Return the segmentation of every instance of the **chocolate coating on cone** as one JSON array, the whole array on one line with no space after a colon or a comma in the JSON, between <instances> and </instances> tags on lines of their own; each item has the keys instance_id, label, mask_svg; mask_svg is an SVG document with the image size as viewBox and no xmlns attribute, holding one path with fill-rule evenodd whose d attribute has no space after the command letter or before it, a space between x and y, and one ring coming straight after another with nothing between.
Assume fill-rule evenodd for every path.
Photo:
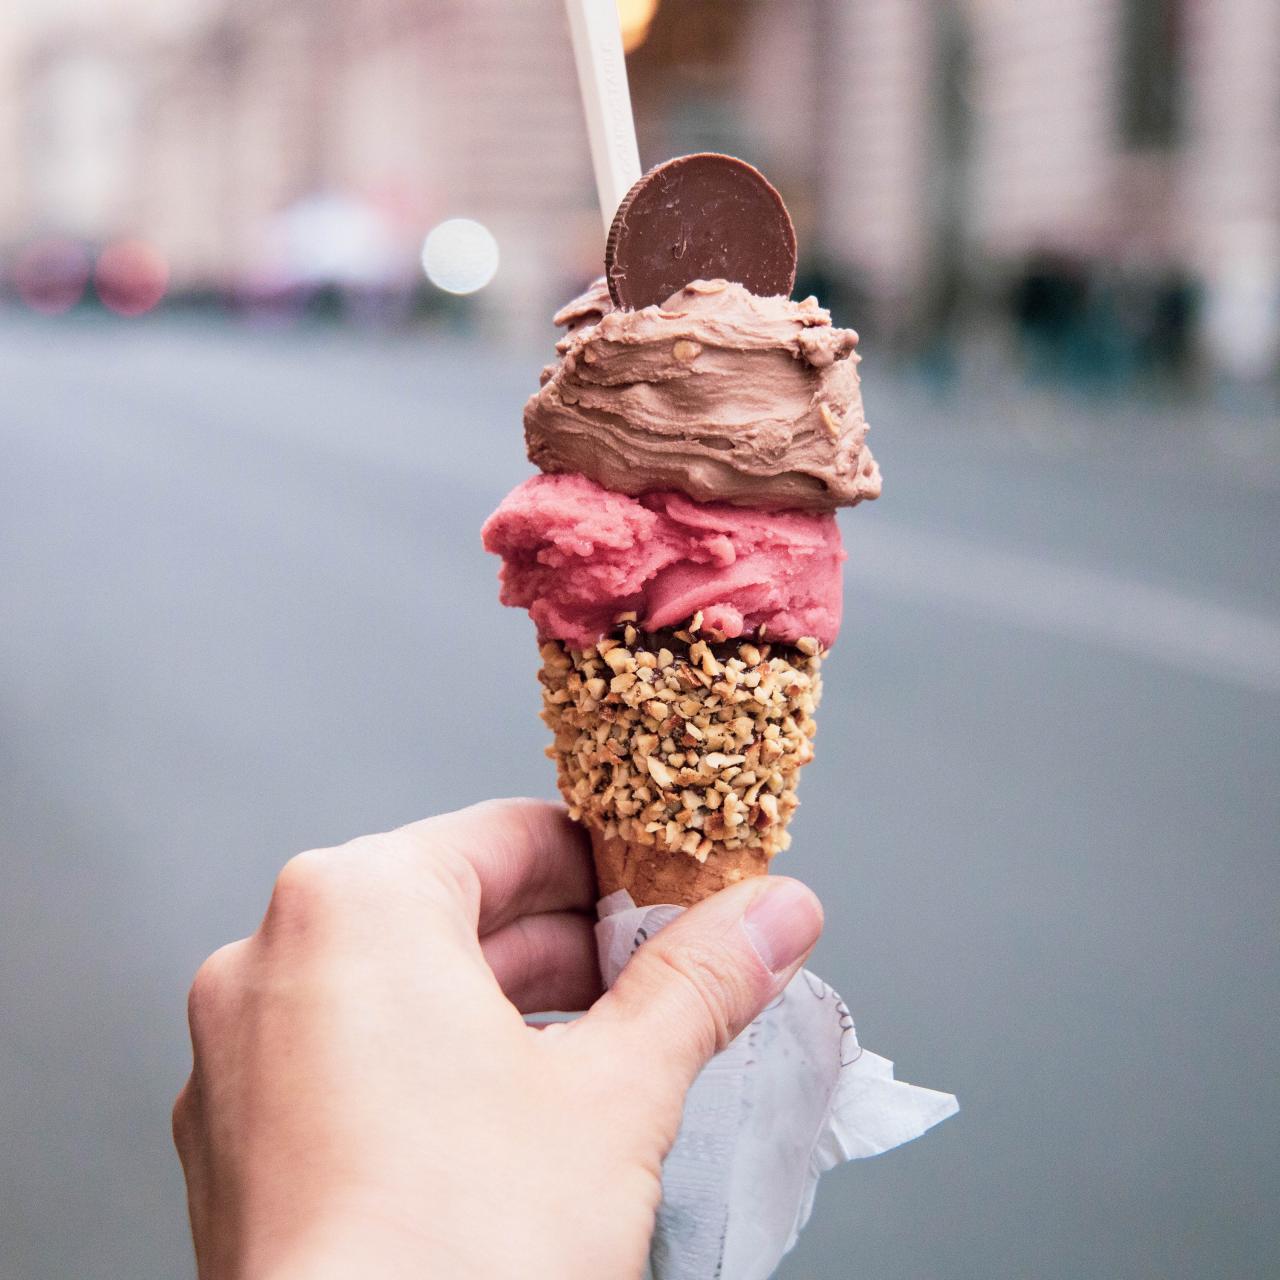
<instances>
[{"instance_id":1,"label":"chocolate coating on cone","mask_svg":"<svg viewBox=\"0 0 1280 1280\"><path fill-rule=\"evenodd\" d=\"M718 891L745 878L767 874L770 860L761 848L745 848L729 851L719 849L712 852L704 863L690 857L660 853L652 847L630 846L618 837L608 838L594 828L591 833L600 897L625 888L638 906L666 904L690 906Z\"/></svg>"},{"instance_id":2,"label":"chocolate coating on cone","mask_svg":"<svg viewBox=\"0 0 1280 1280\"><path fill-rule=\"evenodd\" d=\"M758 297L789 296L795 281L796 241L793 225L780 195L758 170L740 159L716 153L700 153L674 158L648 171L627 193L615 214L606 245L606 275L610 295L618 308L635 310L662 303L692 281L722 279L741 284Z\"/></svg>"}]
</instances>

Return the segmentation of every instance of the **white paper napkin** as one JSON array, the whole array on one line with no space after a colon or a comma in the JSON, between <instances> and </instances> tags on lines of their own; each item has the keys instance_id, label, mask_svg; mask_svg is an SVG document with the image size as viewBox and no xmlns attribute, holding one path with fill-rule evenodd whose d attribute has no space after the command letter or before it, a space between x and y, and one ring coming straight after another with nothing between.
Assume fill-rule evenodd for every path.
<instances>
[{"instance_id":1,"label":"white paper napkin","mask_svg":"<svg viewBox=\"0 0 1280 1280\"><path fill-rule=\"evenodd\" d=\"M650 1266L654 1280L768 1280L810 1215L819 1175L843 1161L878 1154L915 1138L959 1109L953 1096L894 1080L892 1063L860 1047L848 1008L834 990L807 970L801 971L754 1023L707 1065L688 1094L680 1132L663 1168L663 1196L652 1246ZM601 900L596 936L605 983L611 985L634 950L684 910L675 906L636 907L625 890Z\"/></svg>"}]
</instances>

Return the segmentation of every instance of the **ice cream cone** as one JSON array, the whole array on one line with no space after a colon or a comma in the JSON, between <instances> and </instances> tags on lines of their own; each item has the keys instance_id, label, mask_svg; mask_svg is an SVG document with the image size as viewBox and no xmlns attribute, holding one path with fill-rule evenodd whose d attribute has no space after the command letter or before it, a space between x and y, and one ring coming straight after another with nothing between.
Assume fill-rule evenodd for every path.
<instances>
[{"instance_id":1,"label":"ice cream cone","mask_svg":"<svg viewBox=\"0 0 1280 1280\"><path fill-rule=\"evenodd\" d=\"M591 832L601 895L625 888L638 904L669 903L688 905L738 880L767 872L771 858L791 842L786 827L797 805L795 790L799 769L813 757L814 713L820 694L821 653L815 639L802 639L794 645L770 644L760 639L724 641L699 632L700 617L687 628L647 636L623 619L616 633L581 651L551 640L541 645L545 720L556 736L547 753L556 761L559 786L570 811Z\"/></svg>"},{"instance_id":2,"label":"ice cream cone","mask_svg":"<svg viewBox=\"0 0 1280 1280\"><path fill-rule=\"evenodd\" d=\"M682 853L662 855L654 847L628 843L618 837L606 837L599 827L590 827L600 897L624 888L638 905L669 904L688 906L725 887L747 877L768 874L769 858L760 848L744 848L731 851L713 848L703 862Z\"/></svg>"}]
</instances>

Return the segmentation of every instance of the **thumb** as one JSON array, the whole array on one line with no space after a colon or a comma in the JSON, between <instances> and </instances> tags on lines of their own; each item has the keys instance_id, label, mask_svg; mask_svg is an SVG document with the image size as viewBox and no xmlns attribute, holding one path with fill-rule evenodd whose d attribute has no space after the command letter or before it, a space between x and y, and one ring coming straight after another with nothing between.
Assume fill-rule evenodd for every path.
<instances>
[{"instance_id":1,"label":"thumb","mask_svg":"<svg viewBox=\"0 0 1280 1280\"><path fill-rule=\"evenodd\" d=\"M726 888L688 910L637 949L614 984L578 1024L580 1032L609 1039L614 1061L658 1075L683 1094L710 1057L724 1048L752 1021L796 973L818 939L823 923L822 907L813 892L797 880L765 876Z\"/></svg>"}]
</instances>

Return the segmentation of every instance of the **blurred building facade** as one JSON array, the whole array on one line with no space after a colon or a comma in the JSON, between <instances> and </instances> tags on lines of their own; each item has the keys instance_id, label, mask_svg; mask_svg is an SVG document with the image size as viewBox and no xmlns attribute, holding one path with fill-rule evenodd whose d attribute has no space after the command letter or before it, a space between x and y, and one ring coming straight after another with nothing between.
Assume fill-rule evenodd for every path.
<instances>
[{"instance_id":1,"label":"blurred building facade","mask_svg":"<svg viewBox=\"0 0 1280 1280\"><path fill-rule=\"evenodd\" d=\"M0 206L0 246L16 246L25 236L62 235L99 243L124 235L141 237L164 251L176 291L277 288L291 248L282 243L303 220L287 213L325 200L329 218L311 218L317 232L331 226L334 242L360 236L357 209L375 214L385 239L378 262L386 279L417 280L417 252L427 228L450 215L477 217L499 237L504 261L493 292L519 304L578 271L571 258L576 219L589 216L590 173L569 51L555 7L494 0L183 0L160 21L148 0L111 0L103 6L71 5L54 19L34 11L24 27L12 22L0 51L0 154L17 177ZM358 283L370 273L370 255L335 242L327 263L339 283Z\"/></svg>"},{"instance_id":2,"label":"blurred building facade","mask_svg":"<svg viewBox=\"0 0 1280 1280\"><path fill-rule=\"evenodd\" d=\"M761 6L747 43L743 89L753 127L773 172L792 160L810 167L818 233L838 269L859 277L890 323L930 330L953 319L961 303L995 287L1032 287L1044 275L1082 291L1112 288L1114 306L1164 304L1168 324L1195 307L1198 339L1213 364L1244 375L1274 368L1280 325L1280 6L1270 0L969 0L938 4L889 0L796 0L788 6Z\"/></svg>"},{"instance_id":3,"label":"blurred building facade","mask_svg":"<svg viewBox=\"0 0 1280 1280\"><path fill-rule=\"evenodd\" d=\"M926 344L1007 303L1033 328L1072 306L1086 329L1146 305L1172 329L1181 323L1214 366L1253 375L1274 365L1280 324L1280 5L1270 0L740 0L664 0L630 63L644 160L698 147L730 148L759 163L784 190L798 221L808 275L837 290L900 342ZM170 0L60 0L0 20L0 163L17 179L0 190L0 249L47 231L98 241L122 234L142 235L168 255L176 288L204 289L269 277L280 260L278 214L317 193L338 193L375 210L387 230L386 270L411 273L424 230L445 216L474 216L496 232L504 258L490 297L496 308L539 308L592 270L599 248L587 154L560 0Z\"/></svg>"}]
</instances>

